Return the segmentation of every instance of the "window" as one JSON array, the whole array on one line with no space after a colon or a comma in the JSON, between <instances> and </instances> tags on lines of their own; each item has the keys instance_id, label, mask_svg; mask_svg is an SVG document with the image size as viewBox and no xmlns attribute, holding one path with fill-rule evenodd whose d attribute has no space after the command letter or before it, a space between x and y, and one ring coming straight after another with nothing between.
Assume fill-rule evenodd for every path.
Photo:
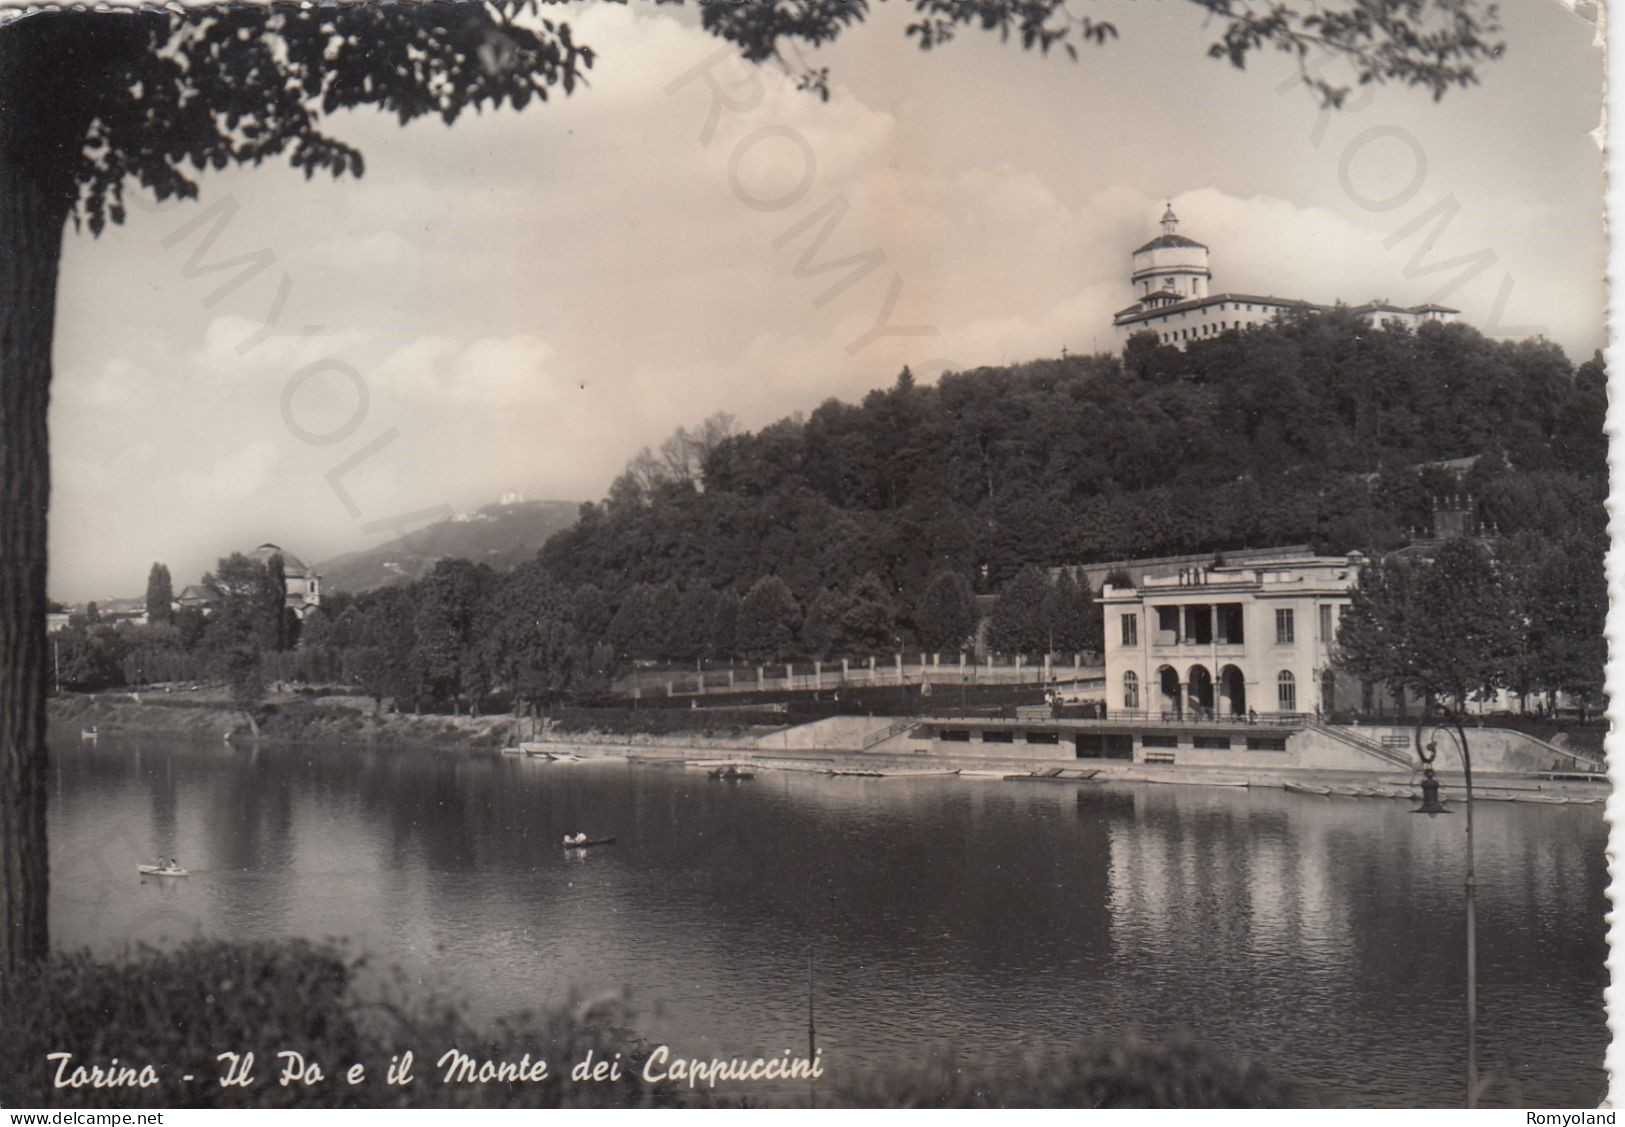
<instances>
[{"instance_id":1,"label":"window","mask_svg":"<svg viewBox=\"0 0 1625 1127\"><path fill-rule=\"evenodd\" d=\"M1059 733L1054 731L1027 731L1025 735L1025 741L1030 744L1039 744L1054 745L1059 743Z\"/></svg>"},{"instance_id":2,"label":"window","mask_svg":"<svg viewBox=\"0 0 1625 1127\"><path fill-rule=\"evenodd\" d=\"M1285 737L1259 737L1249 736L1246 741L1248 750L1265 751L1279 751L1284 752L1287 748L1287 742Z\"/></svg>"},{"instance_id":3,"label":"window","mask_svg":"<svg viewBox=\"0 0 1625 1127\"><path fill-rule=\"evenodd\" d=\"M1122 615L1121 621L1122 645L1126 647L1132 647L1137 646L1137 614L1127 613Z\"/></svg>"},{"instance_id":4,"label":"window","mask_svg":"<svg viewBox=\"0 0 1625 1127\"><path fill-rule=\"evenodd\" d=\"M1278 702L1279 710L1283 712L1296 712L1295 678L1290 671L1282 671L1278 677Z\"/></svg>"},{"instance_id":5,"label":"window","mask_svg":"<svg viewBox=\"0 0 1625 1127\"><path fill-rule=\"evenodd\" d=\"M1178 738L1176 734L1156 733L1146 733L1141 735L1141 746L1145 748L1178 748Z\"/></svg>"},{"instance_id":6,"label":"window","mask_svg":"<svg viewBox=\"0 0 1625 1127\"><path fill-rule=\"evenodd\" d=\"M985 729L980 732L981 740L985 743L1013 743L1013 732L1006 730L989 730Z\"/></svg>"},{"instance_id":7,"label":"window","mask_svg":"<svg viewBox=\"0 0 1625 1127\"><path fill-rule=\"evenodd\" d=\"M1127 710L1138 710L1140 706L1139 701L1139 687L1137 675L1131 671L1124 674L1123 683L1123 707Z\"/></svg>"},{"instance_id":8,"label":"window","mask_svg":"<svg viewBox=\"0 0 1625 1127\"><path fill-rule=\"evenodd\" d=\"M1319 607L1320 632L1322 642L1328 644L1334 640L1333 609L1332 604L1324 604Z\"/></svg>"},{"instance_id":9,"label":"window","mask_svg":"<svg viewBox=\"0 0 1625 1127\"><path fill-rule=\"evenodd\" d=\"M938 732L938 738L943 741L952 742L970 742L970 734L969 730L949 730L945 729Z\"/></svg>"},{"instance_id":10,"label":"window","mask_svg":"<svg viewBox=\"0 0 1625 1127\"><path fill-rule=\"evenodd\" d=\"M1133 737L1128 734L1096 734L1080 733L1075 736L1075 757L1081 759L1098 758L1133 760Z\"/></svg>"},{"instance_id":11,"label":"window","mask_svg":"<svg viewBox=\"0 0 1625 1127\"><path fill-rule=\"evenodd\" d=\"M1232 745L1229 737L1223 736L1195 736L1193 742L1195 747L1199 749L1230 749Z\"/></svg>"},{"instance_id":12,"label":"window","mask_svg":"<svg viewBox=\"0 0 1625 1127\"><path fill-rule=\"evenodd\" d=\"M1294 614L1293 609L1277 609L1275 613L1277 641L1278 644L1291 644L1295 641Z\"/></svg>"}]
</instances>

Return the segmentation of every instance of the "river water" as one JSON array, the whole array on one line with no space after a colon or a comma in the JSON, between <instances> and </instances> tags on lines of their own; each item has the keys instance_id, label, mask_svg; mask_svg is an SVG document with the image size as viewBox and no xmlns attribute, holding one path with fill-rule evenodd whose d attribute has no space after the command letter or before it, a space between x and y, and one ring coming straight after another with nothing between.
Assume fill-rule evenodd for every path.
<instances>
[{"instance_id":1,"label":"river water","mask_svg":"<svg viewBox=\"0 0 1625 1127\"><path fill-rule=\"evenodd\" d=\"M687 1056L775 1054L806 1047L810 958L817 1031L827 1073L915 1064L946 1048L983 1060L1132 1029L1154 1037L1178 1029L1314 1084L1333 1105L1459 1105L1464 1071L1463 818L1412 816L1402 801L1316 798L1274 790L1121 784L1082 787L955 778L867 779L765 771L752 782L715 782L699 771L615 762L562 765L485 753L270 747L109 739L54 747L50 800L53 941L112 953L133 942L167 943L191 937L335 937L488 1015L628 989L646 1035ZM1488 1103L1542 1107L1595 1105L1605 1093L1605 827L1601 807L1480 803L1477 814L1480 1069L1495 1076ZM135 863L174 856L194 874L184 881L138 880ZM616 845L571 856L557 844L574 830L618 836Z\"/></svg>"}]
</instances>

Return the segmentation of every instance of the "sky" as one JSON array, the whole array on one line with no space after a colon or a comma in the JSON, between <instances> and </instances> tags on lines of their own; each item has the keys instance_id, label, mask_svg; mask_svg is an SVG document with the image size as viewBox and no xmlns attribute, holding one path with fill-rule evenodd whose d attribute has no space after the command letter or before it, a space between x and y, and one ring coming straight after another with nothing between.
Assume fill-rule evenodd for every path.
<instances>
[{"instance_id":1,"label":"sky","mask_svg":"<svg viewBox=\"0 0 1625 1127\"><path fill-rule=\"evenodd\" d=\"M97 237L68 228L60 292L52 417L51 596L71 602L141 594L151 563L166 562L179 589L227 554L271 540L311 564L518 491L533 499L596 500L639 448L723 410L747 428L891 384L905 363L927 383L942 371L1114 348L1111 314L1132 302L1128 259L1172 201L1184 233L1212 248L1213 288L1321 301L1443 302L1495 337L1549 336L1579 362L1606 343L1600 122L1603 58L1585 5L1536 0L1501 6L1507 54L1443 100L1393 86L1355 94L1344 111L1324 112L1283 56L1259 56L1244 72L1205 57L1215 32L1195 5L1174 0L1068 0L1082 12L1117 23L1118 40L1045 59L973 30L926 54L903 37L909 6L885 5L807 62L831 68L832 98L820 102L774 66L747 67L699 28L690 9L584 4L567 9L576 37L599 51L589 86L524 110L401 126L369 109L338 114L328 128L366 153L362 179L307 179L280 163L204 174L198 201L132 206L128 222ZM243 275L200 267L240 256L265 268Z\"/></svg>"}]
</instances>

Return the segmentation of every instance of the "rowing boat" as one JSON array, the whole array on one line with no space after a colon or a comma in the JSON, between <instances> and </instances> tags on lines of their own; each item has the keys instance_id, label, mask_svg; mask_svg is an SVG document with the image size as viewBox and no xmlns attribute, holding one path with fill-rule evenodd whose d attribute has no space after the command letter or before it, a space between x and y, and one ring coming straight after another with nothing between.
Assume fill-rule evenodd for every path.
<instances>
[{"instance_id":1,"label":"rowing boat","mask_svg":"<svg viewBox=\"0 0 1625 1127\"><path fill-rule=\"evenodd\" d=\"M1289 782L1283 783L1284 789L1292 792L1320 796L1329 796L1332 792L1330 787L1315 787Z\"/></svg>"},{"instance_id":2,"label":"rowing boat","mask_svg":"<svg viewBox=\"0 0 1625 1127\"><path fill-rule=\"evenodd\" d=\"M566 843L562 847L566 849L584 849L590 847L614 844L616 840L615 835L599 838L589 839L579 842Z\"/></svg>"},{"instance_id":3,"label":"rowing boat","mask_svg":"<svg viewBox=\"0 0 1625 1127\"><path fill-rule=\"evenodd\" d=\"M169 868L153 865L138 865L139 874L145 876L170 877L189 877L188 871L180 868Z\"/></svg>"}]
</instances>

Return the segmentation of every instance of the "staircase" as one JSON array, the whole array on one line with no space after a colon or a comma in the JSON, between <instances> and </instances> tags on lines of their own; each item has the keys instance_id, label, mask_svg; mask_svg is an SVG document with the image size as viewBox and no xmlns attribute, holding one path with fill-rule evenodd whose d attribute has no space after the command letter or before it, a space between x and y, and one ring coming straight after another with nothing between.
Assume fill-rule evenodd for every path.
<instances>
[{"instance_id":1,"label":"staircase","mask_svg":"<svg viewBox=\"0 0 1625 1127\"><path fill-rule=\"evenodd\" d=\"M866 751L894 737L912 729L915 725L913 721L907 720L900 720L866 736L862 743L861 750Z\"/></svg>"},{"instance_id":2,"label":"staircase","mask_svg":"<svg viewBox=\"0 0 1625 1127\"><path fill-rule=\"evenodd\" d=\"M1412 770L1419 765L1410 755L1386 746L1376 741L1355 734L1342 726L1329 725L1317 719L1306 719L1306 727L1358 750L1381 759L1391 766Z\"/></svg>"}]
</instances>

